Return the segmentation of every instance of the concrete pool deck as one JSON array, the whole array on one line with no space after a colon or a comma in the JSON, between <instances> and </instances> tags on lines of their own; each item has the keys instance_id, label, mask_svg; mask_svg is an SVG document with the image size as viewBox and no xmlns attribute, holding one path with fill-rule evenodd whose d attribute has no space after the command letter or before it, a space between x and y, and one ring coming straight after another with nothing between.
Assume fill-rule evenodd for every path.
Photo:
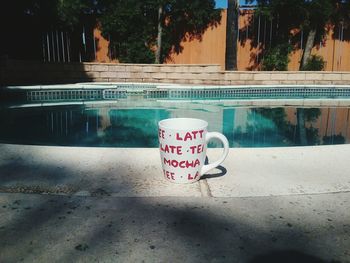
<instances>
[{"instance_id":1,"label":"concrete pool deck","mask_svg":"<svg viewBox=\"0 0 350 263\"><path fill-rule=\"evenodd\" d=\"M0 262L252 262L350 262L350 145L279 148L232 149L226 161L218 168L197 183L188 185L178 185L167 182L162 177L158 149L53 147L0 144ZM221 149L209 149L208 160L215 160Z\"/></svg>"},{"instance_id":2,"label":"concrete pool deck","mask_svg":"<svg viewBox=\"0 0 350 263\"><path fill-rule=\"evenodd\" d=\"M119 197L191 196L236 197L271 196L303 194L314 194L350 191L350 145L273 148L233 148L220 168L212 171L197 183L185 185L172 184L163 179L158 148L109 148L36 146L0 144L0 191L5 192L40 193L49 193L91 196L101 194ZM208 149L209 160L215 160L221 153L221 149Z\"/></svg>"}]
</instances>

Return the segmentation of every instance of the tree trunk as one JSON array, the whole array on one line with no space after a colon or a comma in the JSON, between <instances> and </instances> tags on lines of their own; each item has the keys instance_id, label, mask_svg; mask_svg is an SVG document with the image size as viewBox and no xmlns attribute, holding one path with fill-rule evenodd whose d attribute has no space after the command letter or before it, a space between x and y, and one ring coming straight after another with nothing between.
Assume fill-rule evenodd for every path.
<instances>
[{"instance_id":1,"label":"tree trunk","mask_svg":"<svg viewBox=\"0 0 350 263\"><path fill-rule=\"evenodd\" d=\"M238 5L237 0L228 0L227 16L226 35L226 40L225 63L225 69L228 70L237 70L237 47L238 25Z\"/></svg>"},{"instance_id":2,"label":"tree trunk","mask_svg":"<svg viewBox=\"0 0 350 263\"><path fill-rule=\"evenodd\" d=\"M300 68L301 70L306 65L308 58L310 58L312 48L313 48L315 40L316 34L316 29L311 29L308 35L307 40L304 51L302 61Z\"/></svg>"},{"instance_id":3,"label":"tree trunk","mask_svg":"<svg viewBox=\"0 0 350 263\"><path fill-rule=\"evenodd\" d=\"M158 26L157 43L157 48L155 58L155 63L158 64L162 63L161 59L162 41L162 22L161 17L162 19L162 15L163 9L162 11L162 6L159 6L158 15Z\"/></svg>"},{"instance_id":4,"label":"tree trunk","mask_svg":"<svg viewBox=\"0 0 350 263\"><path fill-rule=\"evenodd\" d=\"M299 140L301 145L303 146L307 145L306 129L305 126L305 118L304 109L300 108L298 108L297 111L297 122L299 134Z\"/></svg>"}]
</instances>

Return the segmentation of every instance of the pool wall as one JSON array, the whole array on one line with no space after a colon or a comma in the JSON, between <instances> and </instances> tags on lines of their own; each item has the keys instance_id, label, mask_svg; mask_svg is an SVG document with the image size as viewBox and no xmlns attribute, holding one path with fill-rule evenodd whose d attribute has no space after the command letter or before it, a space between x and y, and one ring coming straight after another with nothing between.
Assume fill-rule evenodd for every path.
<instances>
[{"instance_id":1,"label":"pool wall","mask_svg":"<svg viewBox=\"0 0 350 263\"><path fill-rule=\"evenodd\" d=\"M126 64L104 63L47 63L31 61L26 61L3 59L0 62L0 86L19 85L53 84L66 83L89 82L113 82L170 83L216 85L311 85L315 84L320 85L346 85L350 84L350 72L300 71L222 71L220 65L195 65L167 64L155 65L157 64Z\"/></svg>"}]
</instances>

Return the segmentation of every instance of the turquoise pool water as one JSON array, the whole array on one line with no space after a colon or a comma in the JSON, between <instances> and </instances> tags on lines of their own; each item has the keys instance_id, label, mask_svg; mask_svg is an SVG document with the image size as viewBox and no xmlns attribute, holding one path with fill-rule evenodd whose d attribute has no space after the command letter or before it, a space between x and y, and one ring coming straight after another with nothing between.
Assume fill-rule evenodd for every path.
<instances>
[{"instance_id":1,"label":"turquoise pool water","mask_svg":"<svg viewBox=\"0 0 350 263\"><path fill-rule=\"evenodd\" d=\"M157 121L167 118L186 117L205 119L209 124L209 131L217 131L223 133L228 139L231 147L273 147L288 146L341 144L350 142L350 108L342 107L303 108L291 107L247 107L229 106L213 101L165 101L154 99L126 99L117 101L98 101L88 104L70 104L51 106L4 107L0 109L0 143L10 143L44 145L111 147L158 147L157 134ZM210 147L217 147L221 146L219 142L214 141L210 143Z\"/></svg>"}]
</instances>

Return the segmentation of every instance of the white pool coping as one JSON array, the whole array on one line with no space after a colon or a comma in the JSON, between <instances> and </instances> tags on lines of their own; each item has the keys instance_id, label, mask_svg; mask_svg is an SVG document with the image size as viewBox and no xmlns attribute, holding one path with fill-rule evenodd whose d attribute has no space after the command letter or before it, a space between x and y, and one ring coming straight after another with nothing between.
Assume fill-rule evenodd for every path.
<instances>
[{"instance_id":1,"label":"white pool coping","mask_svg":"<svg viewBox=\"0 0 350 263\"><path fill-rule=\"evenodd\" d=\"M222 165L221 170L214 170L208 174L211 178L187 185L179 185L173 184L163 179L158 148L107 148L39 146L0 144L0 172L3 179L0 183L0 189L14 191L18 189L43 189L49 193L65 193L77 195L91 195L100 189L113 196L128 197L174 196L195 197L207 196L220 197L244 197L267 196L296 195L343 192L350 192L350 145L318 146L304 147L258 148L240 148L230 149L230 153ZM214 160L221 153L221 149L208 149L209 160ZM224 175L216 177L223 171Z\"/></svg>"},{"instance_id":2,"label":"white pool coping","mask_svg":"<svg viewBox=\"0 0 350 263\"><path fill-rule=\"evenodd\" d=\"M88 82L80 82L82 83L68 84L40 85L24 86L6 86L5 89L30 90L43 90L58 89L62 90L67 89L104 89L109 88L115 86L123 86L121 87L130 86L131 88L135 88L132 86L148 86L155 87L161 89L179 89L183 88L190 89L221 89L244 88L252 88L250 89L259 88L335 88L350 88L350 85L323 84L298 84L264 85L222 85L186 84L149 82Z\"/></svg>"},{"instance_id":3,"label":"white pool coping","mask_svg":"<svg viewBox=\"0 0 350 263\"><path fill-rule=\"evenodd\" d=\"M60 84L42 85L20 86L7 86L6 89L13 90L52 90L79 89L100 89L113 88L116 86L120 86L124 87L126 86L130 86L130 88L135 88L132 86L141 86L145 87L148 86L152 87L161 88L164 86L171 86L175 87L179 86L178 84L162 83L146 83L112 82L81 82L83 83L65 84Z\"/></svg>"},{"instance_id":4,"label":"white pool coping","mask_svg":"<svg viewBox=\"0 0 350 263\"><path fill-rule=\"evenodd\" d=\"M160 103L176 104L189 102L211 104L219 104L226 107L265 107L293 107L297 106L306 107L350 107L350 98L348 99L241 99L224 99L202 100L198 99L194 100L187 100L183 99L179 100L165 99L148 99ZM42 107L63 106L84 105L92 107L102 105L106 106L110 105L114 107L119 107L123 109L124 101L128 101L127 103L128 107L134 106L143 108L145 105L124 99L112 99L110 100L95 100L87 101L89 100L58 102L22 103L12 105L7 108L29 108Z\"/></svg>"}]
</instances>

